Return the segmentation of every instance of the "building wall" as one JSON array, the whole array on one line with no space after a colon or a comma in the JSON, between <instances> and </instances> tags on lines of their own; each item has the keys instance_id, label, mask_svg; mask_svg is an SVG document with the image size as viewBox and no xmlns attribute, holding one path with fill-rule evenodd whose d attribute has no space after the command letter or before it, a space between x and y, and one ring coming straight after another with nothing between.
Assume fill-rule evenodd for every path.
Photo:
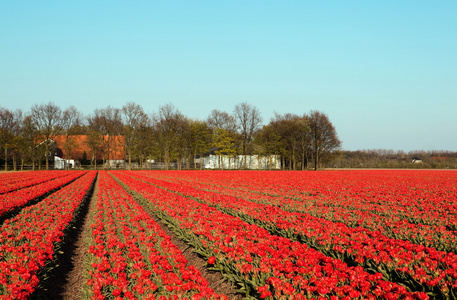
<instances>
[{"instance_id":1,"label":"building wall","mask_svg":"<svg viewBox=\"0 0 457 300\"><path fill-rule=\"evenodd\" d=\"M69 166L69 168L74 169L75 167L75 161L71 159L66 160L55 156L54 159L54 169L59 169L64 170L67 163Z\"/></svg>"},{"instance_id":2,"label":"building wall","mask_svg":"<svg viewBox=\"0 0 457 300\"><path fill-rule=\"evenodd\" d=\"M272 169L281 169L281 161L280 156L276 155L266 156L251 155L249 156L239 155L231 157L230 159L227 157L215 155L210 155L203 158L203 165L205 169L219 169L221 168L225 170L230 169L244 169L244 161L246 160L246 169L258 170L256 169L266 170L270 169L270 164ZM228 165L230 160L230 166Z\"/></svg>"}]
</instances>

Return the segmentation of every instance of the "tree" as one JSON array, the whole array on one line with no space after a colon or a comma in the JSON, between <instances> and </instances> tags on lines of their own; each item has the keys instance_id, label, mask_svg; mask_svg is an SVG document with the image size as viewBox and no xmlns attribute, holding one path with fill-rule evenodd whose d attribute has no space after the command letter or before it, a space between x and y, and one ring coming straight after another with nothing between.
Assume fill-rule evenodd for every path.
<instances>
[{"instance_id":1,"label":"tree","mask_svg":"<svg viewBox=\"0 0 457 300\"><path fill-rule=\"evenodd\" d=\"M274 163L273 167L276 169L277 168L276 163L276 158L277 154L281 152L281 137L274 128L272 124L268 124L263 126L255 135L254 139L254 143L255 143L264 149L264 153L268 156L269 160L269 169L271 170L272 166L271 157L273 154L274 158Z\"/></svg>"},{"instance_id":2,"label":"tree","mask_svg":"<svg viewBox=\"0 0 457 300\"><path fill-rule=\"evenodd\" d=\"M180 150L178 146L182 131L180 127L184 126L185 116L171 104L168 104L159 108L159 112L153 117L155 138L158 154L162 156L164 160L166 170L168 170L171 161L177 157Z\"/></svg>"},{"instance_id":3,"label":"tree","mask_svg":"<svg viewBox=\"0 0 457 300\"><path fill-rule=\"evenodd\" d=\"M191 150L190 152L191 142L191 137L192 137L190 125L190 120L185 117L179 119L177 124L176 131L176 146L177 166L178 170L182 170L182 161L185 160L187 169L189 170Z\"/></svg>"},{"instance_id":4,"label":"tree","mask_svg":"<svg viewBox=\"0 0 457 300\"><path fill-rule=\"evenodd\" d=\"M301 170L305 170L307 166L310 151L311 133L311 129L309 123L309 119L306 114L294 120L294 134L297 136L298 140L300 156L301 166Z\"/></svg>"},{"instance_id":5,"label":"tree","mask_svg":"<svg viewBox=\"0 0 457 300\"><path fill-rule=\"evenodd\" d=\"M71 137L77 133L82 121L82 114L73 106L71 106L64 111L63 112L63 119L62 123L63 131L65 135L64 148L64 159L71 158L71 152L74 148L78 146L74 140ZM66 163L64 168L68 169L70 164Z\"/></svg>"},{"instance_id":6,"label":"tree","mask_svg":"<svg viewBox=\"0 0 457 300\"><path fill-rule=\"evenodd\" d=\"M190 146L192 153L194 157L194 166L195 170L197 167L196 162L196 158L198 154L201 158L205 152L208 151L211 146L211 136L212 134L207 122L196 120L190 121L191 142Z\"/></svg>"},{"instance_id":7,"label":"tree","mask_svg":"<svg viewBox=\"0 0 457 300\"><path fill-rule=\"evenodd\" d=\"M56 135L60 134L63 128L63 123L62 112L60 108L51 102L47 104L34 105L31 110L33 119L36 127L44 139L46 164L46 170L49 170L49 158L52 157L50 150L50 146L53 140Z\"/></svg>"},{"instance_id":8,"label":"tree","mask_svg":"<svg viewBox=\"0 0 457 300\"><path fill-rule=\"evenodd\" d=\"M13 159L13 167L16 171L16 155L15 150L17 151L23 116L21 110L17 110L13 112L7 109L0 107L0 146L4 148L5 171L7 170L8 150L11 150L11 155Z\"/></svg>"},{"instance_id":9,"label":"tree","mask_svg":"<svg viewBox=\"0 0 457 300\"><path fill-rule=\"evenodd\" d=\"M128 102L125 106L122 107L123 126L124 144L126 153L128 157L128 170L131 170L132 157L138 145L139 131L144 126L148 123L148 116L144 112L143 108L139 105L132 102Z\"/></svg>"},{"instance_id":10,"label":"tree","mask_svg":"<svg viewBox=\"0 0 457 300\"><path fill-rule=\"evenodd\" d=\"M87 131L87 138L85 141L86 145L90 148L92 153L91 162L91 167L92 165L95 170L97 167L97 156L98 156L101 143L103 137L99 131L90 127L89 127ZM86 156L87 158L87 153Z\"/></svg>"},{"instance_id":11,"label":"tree","mask_svg":"<svg viewBox=\"0 0 457 300\"><path fill-rule=\"evenodd\" d=\"M218 109L213 109L207 119L207 123L209 128L213 130L217 128L221 128L226 130L231 133L235 133L237 126L235 118L231 115L226 112L217 110Z\"/></svg>"},{"instance_id":12,"label":"tree","mask_svg":"<svg viewBox=\"0 0 457 300\"><path fill-rule=\"evenodd\" d=\"M33 121L32 116L26 115L23 119L21 123L21 127L18 144L19 148L19 151L21 155L21 169L22 171L24 166L24 162L27 158L32 164L32 170L35 170L36 150L36 141L38 134L38 132Z\"/></svg>"},{"instance_id":13,"label":"tree","mask_svg":"<svg viewBox=\"0 0 457 300\"><path fill-rule=\"evenodd\" d=\"M321 112L317 111L311 111L309 115L309 121L311 132L311 143L313 151L314 161L314 169L317 170L319 166L321 161L330 155L332 151L338 149L341 145L341 141L338 139L336 131L329 119L328 116Z\"/></svg>"},{"instance_id":14,"label":"tree","mask_svg":"<svg viewBox=\"0 0 457 300\"><path fill-rule=\"evenodd\" d=\"M280 144L279 148L282 159L282 166L284 170L286 167L286 163L287 161L290 169L296 169L296 162L298 150L299 140L296 134L297 129L295 128L297 123L296 121L300 116L288 113L283 115L275 114L275 118L271 120L269 125L273 127L275 131L280 137Z\"/></svg>"},{"instance_id":15,"label":"tree","mask_svg":"<svg viewBox=\"0 0 457 300\"><path fill-rule=\"evenodd\" d=\"M136 132L137 139L136 140L136 148L137 154L139 158L140 168L144 168L144 159L150 155L151 155L154 148L153 146L154 144L152 138L154 134L153 130L152 121L150 117L146 115L146 117L141 121L140 126Z\"/></svg>"},{"instance_id":16,"label":"tree","mask_svg":"<svg viewBox=\"0 0 457 300\"><path fill-rule=\"evenodd\" d=\"M11 130L12 125L13 127L14 120L14 116L12 112L10 110L0 107L0 142L1 146L4 150L5 171L7 171L8 151L9 145L10 147L10 142L13 140L14 136Z\"/></svg>"},{"instance_id":17,"label":"tree","mask_svg":"<svg viewBox=\"0 0 457 300\"><path fill-rule=\"evenodd\" d=\"M219 156L219 169L223 169L223 162L222 157L228 157L228 169L231 170L231 157L236 154L236 150L234 148L234 143L233 138L230 133L226 130L222 128L216 128L214 135L214 140L213 145L218 149L214 152Z\"/></svg>"},{"instance_id":18,"label":"tree","mask_svg":"<svg viewBox=\"0 0 457 300\"><path fill-rule=\"evenodd\" d=\"M119 136L122 130L122 121L120 111L119 109L109 106L104 109L96 109L93 116L88 119L90 130L98 132L98 135L93 133L93 137L99 136L99 144L101 147L103 158L103 165L105 169L106 163L108 160L108 168L110 168L110 161L111 155L119 149L117 149L119 142Z\"/></svg>"},{"instance_id":19,"label":"tree","mask_svg":"<svg viewBox=\"0 0 457 300\"><path fill-rule=\"evenodd\" d=\"M234 113L237 124L241 135L242 147L242 153L245 157L244 162L244 168L246 168L247 158L246 160L246 155L251 154L251 150L250 147L255 133L259 128L261 124L262 120L260 112L257 108L252 106L245 102L235 105Z\"/></svg>"}]
</instances>

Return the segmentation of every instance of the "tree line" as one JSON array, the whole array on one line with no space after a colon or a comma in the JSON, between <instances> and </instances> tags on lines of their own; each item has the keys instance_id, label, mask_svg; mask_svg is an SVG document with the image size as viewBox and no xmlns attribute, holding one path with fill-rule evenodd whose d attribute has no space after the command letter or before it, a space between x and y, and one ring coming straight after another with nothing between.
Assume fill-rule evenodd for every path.
<instances>
[{"instance_id":1,"label":"tree line","mask_svg":"<svg viewBox=\"0 0 457 300\"><path fill-rule=\"evenodd\" d=\"M13 111L0 107L0 146L4 154L2 159L5 170L10 166L15 170L29 164L32 169L50 168L49 160L53 155L52 142L58 136L64 136L63 151L66 159L71 158L72 151L77 147L74 137L82 135L86 136L85 147L91 149L91 156L80 159L89 161L92 166L96 167L98 157L102 157L102 163L109 161L113 148L121 142L126 162L126 168L131 169L134 164L143 169L146 161L153 159L164 164L166 170L172 162L180 169L197 168L197 158L202 157L212 149L215 154L229 159L238 155L280 156L281 160L281 168L292 170L318 169L321 165L334 159L334 153L341 145L334 126L325 113L317 111L301 114L275 114L268 124L263 124L259 109L245 102L235 105L231 113L214 109L205 120L192 119L187 117L171 104L161 106L156 113L147 114L139 104L129 102L121 108L108 107L94 110L92 114L85 116L74 105L64 109L51 102L44 104L35 104L27 113L20 110ZM244 168L248 168L244 159Z\"/></svg>"},{"instance_id":2,"label":"tree line","mask_svg":"<svg viewBox=\"0 0 457 300\"><path fill-rule=\"evenodd\" d=\"M334 159L325 166L332 168L375 168L398 169L457 169L457 152L446 150L432 150L428 151L420 150L415 150L406 152L401 150L396 151L389 149L364 149L366 150L348 151L342 151L338 150L333 153Z\"/></svg>"}]
</instances>

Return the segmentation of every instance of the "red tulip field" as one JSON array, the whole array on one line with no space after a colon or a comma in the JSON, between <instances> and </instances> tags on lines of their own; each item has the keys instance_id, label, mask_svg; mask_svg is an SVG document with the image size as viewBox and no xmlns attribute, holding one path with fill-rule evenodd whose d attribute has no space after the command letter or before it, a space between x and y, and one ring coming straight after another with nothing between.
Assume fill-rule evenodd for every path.
<instances>
[{"instance_id":1,"label":"red tulip field","mask_svg":"<svg viewBox=\"0 0 457 300\"><path fill-rule=\"evenodd\" d=\"M52 171L0 173L0 299L43 299L52 295L64 295L73 277L70 272L76 272L79 278L72 285L74 299L369 299L457 299L457 171L415 170L270 171L112 171ZM76 247L76 235L81 236L80 249L81 262L65 267L78 254L68 250Z\"/></svg>"}]
</instances>

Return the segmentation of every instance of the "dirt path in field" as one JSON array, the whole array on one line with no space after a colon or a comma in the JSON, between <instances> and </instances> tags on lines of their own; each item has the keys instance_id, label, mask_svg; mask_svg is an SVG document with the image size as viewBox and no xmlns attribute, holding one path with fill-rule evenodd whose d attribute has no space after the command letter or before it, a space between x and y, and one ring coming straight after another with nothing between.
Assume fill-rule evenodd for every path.
<instances>
[{"instance_id":1,"label":"dirt path in field","mask_svg":"<svg viewBox=\"0 0 457 300\"><path fill-rule=\"evenodd\" d=\"M89 230L89 225L98 188L98 176L97 176L89 198L82 208L79 216L74 224L72 229L65 238L65 242L61 250L64 254L58 255L59 266L53 270L50 278L43 289L39 289L32 297L32 299L47 300L56 300L65 299L63 300L83 299L81 296L81 289L84 283L83 272L83 262L84 254L87 249L84 240Z\"/></svg>"},{"instance_id":2,"label":"dirt path in field","mask_svg":"<svg viewBox=\"0 0 457 300\"><path fill-rule=\"evenodd\" d=\"M68 272L65 277L65 285L62 286L62 290L59 299L69 300L78 299L82 299L81 290L85 280L83 274L84 269L83 267L84 255L87 250L85 239L90 229L90 220L95 208L96 198L98 191L98 176L97 176L93 193L90 201L87 206L87 212L84 217L78 234L75 240L73 252L69 264L70 267Z\"/></svg>"}]
</instances>

